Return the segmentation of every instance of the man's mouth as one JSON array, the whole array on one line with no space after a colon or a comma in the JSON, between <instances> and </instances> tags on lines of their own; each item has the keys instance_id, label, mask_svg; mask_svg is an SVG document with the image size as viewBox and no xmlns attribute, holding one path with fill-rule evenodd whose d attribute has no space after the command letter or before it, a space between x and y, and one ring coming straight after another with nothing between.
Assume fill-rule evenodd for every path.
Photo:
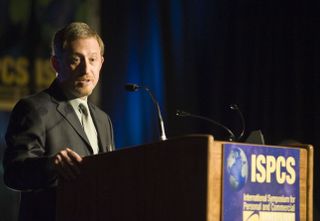
<instances>
[{"instance_id":1,"label":"man's mouth","mask_svg":"<svg viewBox=\"0 0 320 221\"><path fill-rule=\"evenodd\" d=\"M75 81L80 82L89 82L92 80L88 78L80 78Z\"/></svg>"},{"instance_id":2,"label":"man's mouth","mask_svg":"<svg viewBox=\"0 0 320 221\"><path fill-rule=\"evenodd\" d=\"M93 81L90 79L84 78L82 79L78 79L74 82L77 84L86 85L91 83Z\"/></svg>"}]
</instances>

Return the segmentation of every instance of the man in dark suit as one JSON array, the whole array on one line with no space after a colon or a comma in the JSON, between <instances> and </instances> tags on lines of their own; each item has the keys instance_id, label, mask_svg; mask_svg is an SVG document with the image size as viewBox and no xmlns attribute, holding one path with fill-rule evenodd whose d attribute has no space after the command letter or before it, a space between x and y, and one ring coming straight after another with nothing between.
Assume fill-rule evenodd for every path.
<instances>
[{"instance_id":1,"label":"man in dark suit","mask_svg":"<svg viewBox=\"0 0 320 221\"><path fill-rule=\"evenodd\" d=\"M84 156L110 151L114 150L113 133L111 122L107 114L94 105L87 102L87 97L91 94L99 79L99 75L103 62L104 46L103 42L97 33L84 23L75 22L68 25L55 34L52 46L52 65L57 73L57 77L48 89L34 95L21 99L13 109L6 135L7 147L4 158L4 180L7 186L21 192L21 196L19 220L55 220L55 189L58 177L67 180L74 180L80 172L79 167Z\"/></svg>"}]
</instances>

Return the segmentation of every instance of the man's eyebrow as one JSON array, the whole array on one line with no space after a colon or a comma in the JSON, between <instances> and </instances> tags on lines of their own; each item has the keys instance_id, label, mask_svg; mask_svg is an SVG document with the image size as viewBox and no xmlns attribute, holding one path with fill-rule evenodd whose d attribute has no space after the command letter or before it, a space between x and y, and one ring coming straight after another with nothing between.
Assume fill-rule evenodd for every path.
<instances>
[{"instance_id":1,"label":"man's eyebrow","mask_svg":"<svg viewBox=\"0 0 320 221\"><path fill-rule=\"evenodd\" d=\"M89 53L89 55L98 55L100 53L98 52L93 52Z\"/></svg>"}]
</instances>

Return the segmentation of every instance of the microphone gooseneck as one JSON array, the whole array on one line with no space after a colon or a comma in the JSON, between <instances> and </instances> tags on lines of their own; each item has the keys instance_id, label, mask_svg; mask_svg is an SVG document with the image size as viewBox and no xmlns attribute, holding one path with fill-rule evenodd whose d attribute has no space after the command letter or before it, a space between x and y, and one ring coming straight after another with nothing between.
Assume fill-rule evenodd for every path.
<instances>
[{"instance_id":1,"label":"microphone gooseneck","mask_svg":"<svg viewBox=\"0 0 320 221\"><path fill-rule=\"evenodd\" d=\"M241 129L242 127L240 135L237 137L237 141L239 141L243 136L245 132L246 128L245 118L244 117L240 109L237 104L231 104L230 107L231 110L234 110L239 114L241 122Z\"/></svg>"},{"instance_id":2,"label":"microphone gooseneck","mask_svg":"<svg viewBox=\"0 0 320 221\"><path fill-rule=\"evenodd\" d=\"M209 118L202 116L194 114L189 113L181 110L177 110L176 113L177 116L182 117L191 117L200 119L213 123L213 124L218 126L224 129L224 130L228 132L229 136L229 141L236 141L236 137L232 131L229 128L222 124Z\"/></svg>"},{"instance_id":3,"label":"microphone gooseneck","mask_svg":"<svg viewBox=\"0 0 320 221\"><path fill-rule=\"evenodd\" d=\"M165 128L161 112L159 104L153 95L149 88L135 84L133 84L129 83L125 85L125 89L130 92L134 92L140 90L138 89L142 89L144 90L148 93L152 100L157 110L158 121L160 130L160 140L165 140L167 139L165 131Z\"/></svg>"}]
</instances>

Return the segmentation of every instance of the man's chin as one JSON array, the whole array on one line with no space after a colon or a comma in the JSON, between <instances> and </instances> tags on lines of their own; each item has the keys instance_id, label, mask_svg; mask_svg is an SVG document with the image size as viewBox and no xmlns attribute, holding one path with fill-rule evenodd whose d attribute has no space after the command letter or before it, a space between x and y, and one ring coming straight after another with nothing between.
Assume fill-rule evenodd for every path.
<instances>
[{"instance_id":1,"label":"man's chin","mask_svg":"<svg viewBox=\"0 0 320 221\"><path fill-rule=\"evenodd\" d=\"M85 90L81 89L83 90L76 90L78 89L74 90L73 94L75 94L73 95L79 98L83 97L87 97L87 96L91 95L92 91L93 90Z\"/></svg>"}]
</instances>

